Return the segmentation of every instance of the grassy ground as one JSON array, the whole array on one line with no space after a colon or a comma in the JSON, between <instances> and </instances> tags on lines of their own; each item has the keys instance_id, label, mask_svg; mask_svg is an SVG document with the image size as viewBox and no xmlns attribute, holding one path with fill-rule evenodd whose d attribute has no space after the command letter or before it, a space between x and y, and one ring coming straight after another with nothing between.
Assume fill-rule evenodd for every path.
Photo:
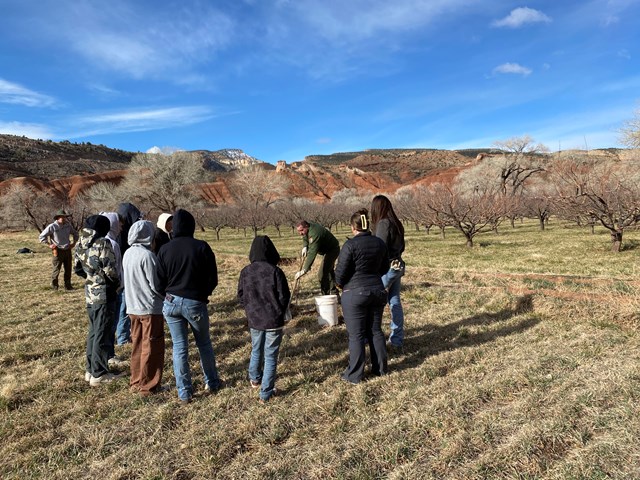
<instances>
[{"instance_id":1,"label":"grassy ground","mask_svg":"<svg viewBox=\"0 0 640 480\"><path fill-rule=\"evenodd\" d=\"M463 239L452 230L446 237L408 230L403 298L407 327L404 353L391 354L390 375L351 386L338 380L348 356L345 327L319 328L312 306L317 286L312 274L304 277L296 315L288 328L281 351L278 386L281 394L267 405L260 404L246 377L250 346L243 313L234 301L237 276L246 259L251 239L227 230L219 242L208 232L199 236L208 240L217 255L221 277L210 303L214 348L226 387L213 397L198 396L191 405L179 405L175 389L146 400L128 392L127 380L92 389L84 382L83 351L87 321L79 278L74 292L49 291L50 253L36 243L36 232L0 234L0 473L2 479L48 478L155 479L227 478L564 479L640 478L640 358L637 271L640 233L626 233L626 250L610 254L607 232L590 233L553 222L545 233L530 222L479 237L475 248L465 249ZM285 238L271 235L283 256L296 257L301 241L287 232ZM191 364L197 389L203 390L197 351L192 343ZM168 334L164 383L174 386ZM22 245L37 251L31 255L16 255ZM291 279L296 269L294 261L283 268Z\"/></svg>"}]
</instances>

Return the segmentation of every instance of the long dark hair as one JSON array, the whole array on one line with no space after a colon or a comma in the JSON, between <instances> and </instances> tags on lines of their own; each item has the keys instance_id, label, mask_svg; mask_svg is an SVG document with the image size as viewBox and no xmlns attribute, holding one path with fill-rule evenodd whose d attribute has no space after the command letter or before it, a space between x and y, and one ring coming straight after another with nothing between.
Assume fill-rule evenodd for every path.
<instances>
[{"instance_id":1,"label":"long dark hair","mask_svg":"<svg viewBox=\"0 0 640 480\"><path fill-rule=\"evenodd\" d=\"M374 226L382 219L388 219L398 232L400 237L404 237L404 228L401 222L397 216L389 199L383 195L376 195L373 199L371 205L371 220Z\"/></svg>"},{"instance_id":2,"label":"long dark hair","mask_svg":"<svg viewBox=\"0 0 640 480\"><path fill-rule=\"evenodd\" d=\"M368 231L370 226L370 222L368 218L368 213L367 209L362 208L356 212L351 216L350 223L353 228L359 232L363 232Z\"/></svg>"}]
</instances>

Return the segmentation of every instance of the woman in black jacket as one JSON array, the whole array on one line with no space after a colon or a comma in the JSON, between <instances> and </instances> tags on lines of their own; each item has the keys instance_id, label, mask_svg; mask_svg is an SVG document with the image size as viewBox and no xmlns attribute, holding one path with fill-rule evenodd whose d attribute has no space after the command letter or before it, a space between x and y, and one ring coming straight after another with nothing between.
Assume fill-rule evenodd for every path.
<instances>
[{"instance_id":1,"label":"woman in black jacket","mask_svg":"<svg viewBox=\"0 0 640 480\"><path fill-rule=\"evenodd\" d=\"M391 317L389 343L391 347L402 348L404 339L404 314L400 296L401 284L401 279L405 272L405 264L401 257L405 249L404 228L397 216L389 199L383 195L378 195L373 198L371 206L371 218L375 236L380 238L386 243L390 264L390 268L381 279L388 292L388 300Z\"/></svg>"},{"instance_id":2,"label":"woman in black jacket","mask_svg":"<svg viewBox=\"0 0 640 480\"><path fill-rule=\"evenodd\" d=\"M390 269L387 251L384 241L372 235L369 229L369 222L366 208L351 215L351 226L354 237L346 241L340 253L336 270L336 282L343 290L341 303L349 338L349 365L342 375L342 379L354 384L358 383L363 379L365 362L365 340L369 346L372 365L371 374L379 376L387 374L387 355L384 335L381 329L382 315L388 296L380 278Z\"/></svg>"}]
</instances>

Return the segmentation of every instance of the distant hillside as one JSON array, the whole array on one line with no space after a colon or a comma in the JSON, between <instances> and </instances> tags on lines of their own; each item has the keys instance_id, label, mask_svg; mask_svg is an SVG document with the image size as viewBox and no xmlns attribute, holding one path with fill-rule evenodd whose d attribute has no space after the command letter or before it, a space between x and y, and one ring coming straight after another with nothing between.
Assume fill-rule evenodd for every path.
<instances>
[{"instance_id":1,"label":"distant hillside","mask_svg":"<svg viewBox=\"0 0 640 480\"><path fill-rule=\"evenodd\" d=\"M126 169L131 160L138 152L130 152L89 143L72 143L68 141L56 142L30 139L25 137L0 134L0 181L18 177L29 177L44 181L80 175L100 174L109 171ZM204 169L223 172L261 162L238 149L224 149L216 151L201 150L193 152L202 156Z\"/></svg>"},{"instance_id":2,"label":"distant hillside","mask_svg":"<svg viewBox=\"0 0 640 480\"><path fill-rule=\"evenodd\" d=\"M66 141L59 142L35 140L24 137L0 134L0 181L16 177L31 177L42 180L46 180L77 175L98 173L111 170L119 170L125 168L135 153L109 148L103 145L94 145L90 143L73 143Z\"/></svg>"}]
</instances>

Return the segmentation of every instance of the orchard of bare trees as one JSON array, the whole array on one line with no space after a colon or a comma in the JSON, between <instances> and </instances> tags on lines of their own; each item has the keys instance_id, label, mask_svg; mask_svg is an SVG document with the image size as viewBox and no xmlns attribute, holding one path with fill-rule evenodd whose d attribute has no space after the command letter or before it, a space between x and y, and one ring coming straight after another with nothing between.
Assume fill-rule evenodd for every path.
<instances>
[{"instance_id":1,"label":"orchard of bare trees","mask_svg":"<svg viewBox=\"0 0 640 480\"><path fill-rule=\"evenodd\" d=\"M607 155L597 152L575 150L550 154L547 147L526 136L495 142L492 153L481 156L450 183L429 182L429 178L386 194L390 195L402 220L417 230L424 229L428 235L434 226L443 238L451 230L459 231L468 247L472 247L477 236L484 232L497 232L507 224L514 227L518 219L536 219L542 231L552 216L593 230L597 224L610 231L612 251L621 250L625 229L637 228L640 217L640 154L638 137L640 112L636 112L636 118L625 125L621 132L623 141L632 148ZM234 172L226 182L232 202L222 204L214 203L201 193L200 185L215 181L214 174L201 167L201 160L189 152L177 152L170 155L156 154L138 154L132 161L125 178L118 184L99 183L72 199L39 191L27 185L14 186L3 195L0 222L4 228L43 228L50 220L51 212L59 205L71 212L76 226L80 226L86 216L96 211L113 210L123 201L133 202L151 219L180 207L192 211L202 229L214 230L218 239L225 228L241 229L247 234L256 235L266 228L274 228L280 236L283 231L292 231L298 220L303 218L331 228L348 218L353 211L369 204L374 193L346 189L336 192L328 203L317 203L289 196L290 181L276 171L254 166Z\"/></svg>"}]
</instances>

